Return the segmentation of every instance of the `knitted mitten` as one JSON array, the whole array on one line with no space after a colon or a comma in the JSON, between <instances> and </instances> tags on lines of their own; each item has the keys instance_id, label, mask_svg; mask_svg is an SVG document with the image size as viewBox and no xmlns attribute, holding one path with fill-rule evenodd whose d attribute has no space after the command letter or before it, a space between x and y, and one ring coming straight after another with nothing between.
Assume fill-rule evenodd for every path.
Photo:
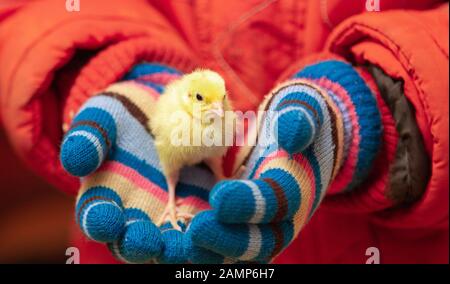
<instances>
[{"instance_id":1,"label":"knitted mitten","mask_svg":"<svg viewBox=\"0 0 450 284\"><path fill-rule=\"evenodd\" d=\"M183 263L187 261L187 256L183 248L184 234L171 228L170 224L163 224L160 228L155 225L163 211L168 199L166 179L161 172L159 160L154 145L149 123L152 107L167 83L180 75L178 71L163 65L153 64L139 64L125 77L125 81L115 84L87 101L73 120L71 127L63 139L60 156L62 164L70 174L81 177L81 187L77 198L76 211L76 220L86 236L95 241L107 243L111 251L121 260L128 262L146 262L152 260L162 263ZM190 167L182 170L176 192L182 209L187 212L194 214L209 207L207 202L210 189L215 181L208 169L203 167ZM180 226L185 229L185 225L180 222Z\"/></svg>"},{"instance_id":2,"label":"knitted mitten","mask_svg":"<svg viewBox=\"0 0 450 284\"><path fill-rule=\"evenodd\" d=\"M375 96L363 76L354 67L340 60L327 60L310 65L273 90L260 108L266 111L261 118L257 145L251 149L243 163L246 167L245 179L222 181L213 188L209 200L213 209L198 214L189 226L187 244L193 262L269 261L281 252L297 235L315 211L327 192L337 193L352 190L367 174L381 145L381 120Z\"/></svg>"}]
</instances>

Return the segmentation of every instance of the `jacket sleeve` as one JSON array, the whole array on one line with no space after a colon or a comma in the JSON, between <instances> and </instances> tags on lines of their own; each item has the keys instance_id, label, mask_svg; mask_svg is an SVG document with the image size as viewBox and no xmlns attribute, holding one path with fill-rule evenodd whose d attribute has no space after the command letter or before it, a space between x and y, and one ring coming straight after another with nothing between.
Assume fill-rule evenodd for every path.
<instances>
[{"instance_id":1,"label":"jacket sleeve","mask_svg":"<svg viewBox=\"0 0 450 284\"><path fill-rule=\"evenodd\" d=\"M5 5L0 11L0 105L1 120L11 143L18 154L35 172L66 192L75 193L78 186L78 181L64 173L58 158L59 145L63 132L61 125L68 125L72 115L87 97L121 78L132 65L140 61L163 61L182 70L190 69L193 61L191 53L179 38L176 31L158 11L145 0L130 0L125 4L120 0L81 1L80 12L67 12L64 0L41 0L24 3Z\"/></svg>"},{"instance_id":2,"label":"jacket sleeve","mask_svg":"<svg viewBox=\"0 0 450 284\"><path fill-rule=\"evenodd\" d=\"M397 210L375 215L374 220L388 226L395 226L404 228L448 226L448 144L448 93L449 89L448 32L448 2L428 11L397 10L378 13L368 13L350 18L337 27L328 39L325 50L342 56L356 64L372 67L373 74L379 85L402 89L390 92L391 98L383 97L395 119L395 128L399 138L396 144L392 145L385 139L385 146L395 146L396 162L386 167L389 158L386 150L380 154L379 160L367 182L361 186L361 190L349 196L335 196L325 201L324 206L338 210L346 208L356 208L367 211L371 208L378 212L395 206ZM422 195L411 206L398 206L403 204L396 204L394 187L403 181L398 179L398 171L406 172L397 159L408 159L408 151L417 150L416 144L411 144L411 140L421 140L423 144L423 151L429 158L413 161L416 167L422 167L417 163L429 163L431 173ZM412 121L406 121L406 106L415 119L416 131L410 127ZM391 78L391 82L386 81L383 74ZM403 99L398 93L404 93ZM403 175L406 180L409 175Z\"/></svg>"}]
</instances>

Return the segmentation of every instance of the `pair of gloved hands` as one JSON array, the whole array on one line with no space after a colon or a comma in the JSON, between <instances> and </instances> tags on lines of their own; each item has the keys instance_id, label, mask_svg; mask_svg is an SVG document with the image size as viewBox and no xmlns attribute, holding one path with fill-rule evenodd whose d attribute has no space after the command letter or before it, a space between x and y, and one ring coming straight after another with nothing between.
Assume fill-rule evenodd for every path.
<instances>
[{"instance_id":1,"label":"pair of gloved hands","mask_svg":"<svg viewBox=\"0 0 450 284\"><path fill-rule=\"evenodd\" d=\"M76 219L84 234L93 240L106 243L114 255L122 261L134 263L152 262L163 263L212 263L269 262L293 240L318 206L329 186L343 167L350 167L347 183L339 182L342 189L361 176L364 170L373 160L378 147L376 141L381 131L376 102L364 81L351 66L341 61L329 60L308 66L288 81L274 89L260 107L266 111L261 118L256 146L243 148L238 156L246 170L240 180L225 180L217 183L209 169L202 165L182 169L176 191L179 206L196 216L187 224L180 222L183 232L172 229L169 224L155 225L168 199L166 178L162 175L149 124L151 109L166 84L181 75L179 71L164 65L153 63L139 64L128 73L122 82L117 83L87 101L74 118L70 129L64 137L61 148L61 163L69 173L82 178L76 206ZM363 102L365 115L374 117L370 124L351 127L351 121L360 122L361 104ZM345 90L346 84L353 90L339 94L321 83L324 78ZM360 156L356 150L365 143L367 151ZM363 127L374 130L376 134L372 136L365 134ZM356 133L359 139L352 139Z\"/></svg>"}]
</instances>

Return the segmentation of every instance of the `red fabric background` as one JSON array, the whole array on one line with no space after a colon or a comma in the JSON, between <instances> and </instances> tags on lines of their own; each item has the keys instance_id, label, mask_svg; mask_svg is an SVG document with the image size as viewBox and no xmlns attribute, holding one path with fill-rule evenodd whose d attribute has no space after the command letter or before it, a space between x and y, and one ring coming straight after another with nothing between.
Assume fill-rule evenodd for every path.
<instances>
[{"instance_id":1,"label":"red fabric background","mask_svg":"<svg viewBox=\"0 0 450 284\"><path fill-rule=\"evenodd\" d=\"M367 194L361 199L343 198L326 201L292 246L277 258L277 263L365 263L365 249L371 246L380 248L382 262L448 262L448 6L437 10L400 14L386 10L402 8L424 10L436 7L438 0L381 1L382 18L374 13L365 13L365 1L330 0L326 1L306 0L198 1L129 0L126 4L119 0L82 1L81 13L68 13L60 0L36 0L21 6L10 1L0 7L0 115L9 139L17 153L32 169L64 191L72 194L76 192L77 181L63 172L58 160L58 147L62 134L61 124L70 120L70 116L87 96L117 79L133 62L129 59L162 58L176 65L186 66L198 64L218 70L226 79L234 103L240 110L254 109L280 76L292 63L324 48L354 61L369 62L382 66L391 76L404 79L408 98L412 101L417 112L417 119L434 166L432 182L423 199L411 209L396 210L388 214L374 213L373 195ZM75 234L74 241L81 249L83 262L110 262L110 257L103 246L85 241ZM359 200L372 200L366 209ZM146 51L142 52L142 43L146 43ZM194 62L187 63L187 57Z\"/></svg>"}]
</instances>

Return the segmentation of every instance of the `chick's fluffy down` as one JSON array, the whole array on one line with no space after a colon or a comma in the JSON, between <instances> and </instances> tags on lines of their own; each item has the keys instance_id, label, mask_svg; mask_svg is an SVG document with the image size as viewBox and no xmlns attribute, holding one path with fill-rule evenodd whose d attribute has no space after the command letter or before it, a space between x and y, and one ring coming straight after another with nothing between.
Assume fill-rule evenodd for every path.
<instances>
[{"instance_id":1,"label":"chick's fluffy down","mask_svg":"<svg viewBox=\"0 0 450 284\"><path fill-rule=\"evenodd\" d=\"M223 103L225 114L223 118L216 117L212 120L199 119L193 116L192 112L186 108L186 104L183 104L183 95L189 92L185 78L172 83L167 87L165 92L159 99L152 112L151 121L151 128L155 138L155 145L159 155L161 165L165 174L175 173L185 166L194 165L209 158L220 157L224 155L228 147L233 142L233 138L235 123L235 116L231 110L231 106L227 98L224 98Z\"/></svg>"}]
</instances>

